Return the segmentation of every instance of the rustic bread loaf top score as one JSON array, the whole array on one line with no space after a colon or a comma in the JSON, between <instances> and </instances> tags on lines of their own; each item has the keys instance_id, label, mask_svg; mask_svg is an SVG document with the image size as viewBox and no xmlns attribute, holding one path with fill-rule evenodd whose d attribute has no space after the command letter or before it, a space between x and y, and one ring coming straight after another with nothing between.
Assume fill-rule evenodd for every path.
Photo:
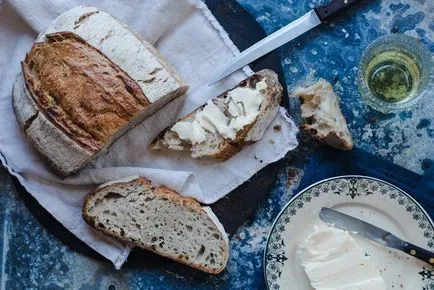
<instances>
[{"instance_id":1,"label":"rustic bread loaf top score","mask_svg":"<svg viewBox=\"0 0 434 290\"><path fill-rule=\"evenodd\" d=\"M13 93L13 108L18 121L30 141L58 176L66 176L74 173L105 150L118 138L129 129L135 126L169 101L185 93L188 88L173 69L164 61L153 46L138 38L123 24L108 14L91 7L76 7L60 15L38 38L22 65L24 78L21 74L15 83Z\"/></svg>"},{"instance_id":2,"label":"rustic bread loaf top score","mask_svg":"<svg viewBox=\"0 0 434 290\"><path fill-rule=\"evenodd\" d=\"M304 130L310 132L315 139L332 147L342 150L351 150L353 147L353 138L340 108L338 96L334 93L332 85L323 79L319 79L315 84L305 88L296 88L295 95L301 100L301 115L305 122L301 127Z\"/></svg>"},{"instance_id":3,"label":"rustic bread loaf top score","mask_svg":"<svg viewBox=\"0 0 434 290\"><path fill-rule=\"evenodd\" d=\"M282 96L283 89L275 72L268 69L264 69L245 79L236 86L211 100L188 115L182 118L162 132L158 136L151 145L151 149L189 152L193 158L209 157L219 160L226 160L236 154L246 145L260 140L271 122L277 115Z\"/></svg>"}]
</instances>

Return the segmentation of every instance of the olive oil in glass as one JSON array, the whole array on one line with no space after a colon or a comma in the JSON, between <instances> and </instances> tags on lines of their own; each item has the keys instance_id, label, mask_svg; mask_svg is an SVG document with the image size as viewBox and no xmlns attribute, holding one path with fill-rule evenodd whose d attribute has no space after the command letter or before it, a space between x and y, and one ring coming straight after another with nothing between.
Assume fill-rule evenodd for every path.
<instances>
[{"instance_id":1,"label":"olive oil in glass","mask_svg":"<svg viewBox=\"0 0 434 290\"><path fill-rule=\"evenodd\" d=\"M374 96L385 102L399 102L411 97L414 96L420 83L420 69L412 56L398 50L384 51L373 58L367 65L365 75L366 81L370 90Z\"/></svg>"},{"instance_id":2,"label":"olive oil in glass","mask_svg":"<svg viewBox=\"0 0 434 290\"><path fill-rule=\"evenodd\" d=\"M430 95L433 86L434 74L434 67L431 53L418 39L402 34L393 34L378 38L367 47L361 58L357 77L359 90L364 101L371 107L376 110L384 113L388 113L405 110L409 109L425 96Z\"/></svg>"}]
</instances>

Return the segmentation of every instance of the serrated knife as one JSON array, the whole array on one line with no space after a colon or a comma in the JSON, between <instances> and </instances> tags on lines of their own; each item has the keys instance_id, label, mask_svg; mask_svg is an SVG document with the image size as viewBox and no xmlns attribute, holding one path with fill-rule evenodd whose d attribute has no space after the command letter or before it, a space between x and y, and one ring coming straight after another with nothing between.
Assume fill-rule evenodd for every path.
<instances>
[{"instance_id":1,"label":"serrated knife","mask_svg":"<svg viewBox=\"0 0 434 290\"><path fill-rule=\"evenodd\" d=\"M402 251L431 265L434 265L434 253L411 243L405 241L397 237L393 234L372 224L327 207L323 207L319 214L320 219L330 226L348 231L385 246L393 248Z\"/></svg>"},{"instance_id":2,"label":"serrated knife","mask_svg":"<svg viewBox=\"0 0 434 290\"><path fill-rule=\"evenodd\" d=\"M359 0L333 0L328 4L311 10L301 17L275 32L248 48L234 58L228 63L218 69L211 79L208 85L211 85L228 75L264 55L290 41L317 26L323 22L335 13Z\"/></svg>"}]
</instances>

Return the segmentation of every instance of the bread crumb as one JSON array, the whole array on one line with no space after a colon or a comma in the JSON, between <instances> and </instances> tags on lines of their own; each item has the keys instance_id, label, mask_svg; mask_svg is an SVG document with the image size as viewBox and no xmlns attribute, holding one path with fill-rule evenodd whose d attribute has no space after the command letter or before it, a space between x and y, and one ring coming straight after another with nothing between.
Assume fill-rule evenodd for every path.
<instances>
[{"instance_id":1,"label":"bread crumb","mask_svg":"<svg viewBox=\"0 0 434 290\"><path fill-rule=\"evenodd\" d=\"M344 150L351 150L353 146L353 139L351 133L348 128L346 121L340 109L338 96L335 93L331 84L323 79L319 79L315 84L306 88L298 88L295 92L301 103L301 116L304 120L304 124L300 127L304 130L311 133L314 139L327 144L337 149Z\"/></svg>"},{"instance_id":2,"label":"bread crumb","mask_svg":"<svg viewBox=\"0 0 434 290\"><path fill-rule=\"evenodd\" d=\"M255 160L258 160L259 159L256 155L254 156ZM258 161L261 163L263 163L263 160L261 159Z\"/></svg>"},{"instance_id":3,"label":"bread crumb","mask_svg":"<svg viewBox=\"0 0 434 290\"><path fill-rule=\"evenodd\" d=\"M280 131L281 129L281 125L276 125L272 128L276 131Z\"/></svg>"}]
</instances>

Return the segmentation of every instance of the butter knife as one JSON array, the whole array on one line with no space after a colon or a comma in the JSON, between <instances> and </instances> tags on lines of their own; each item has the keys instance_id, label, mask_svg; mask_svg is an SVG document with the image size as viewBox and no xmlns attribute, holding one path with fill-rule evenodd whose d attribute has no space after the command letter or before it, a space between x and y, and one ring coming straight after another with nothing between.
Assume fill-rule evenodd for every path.
<instances>
[{"instance_id":1,"label":"butter knife","mask_svg":"<svg viewBox=\"0 0 434 290\"><path fill-rule=\"evenodd\" d=\"M248 48L234 58L228 63L218 69L211 79L208 85L211 85L228 75L264 55L290 41L317 26L323 22L335 13L359 0L333 0L326 5L311 10L301 17L275 32Z\"/></svg>"},{"instance_id":2,"label":"butter knife","mask_svg":"<svg viewBox=\"0 0 434 290\"><path fill-rule=\"evenodd\" d=\"M434 253L411 243L405 241L397 237L393 234L387 231L369 223L359 219L324 206L319 213L319 218L330 226L348 231L385 246L393 248L402 251L431 265L434 265Z\"/></svg>"}]
</instances>

